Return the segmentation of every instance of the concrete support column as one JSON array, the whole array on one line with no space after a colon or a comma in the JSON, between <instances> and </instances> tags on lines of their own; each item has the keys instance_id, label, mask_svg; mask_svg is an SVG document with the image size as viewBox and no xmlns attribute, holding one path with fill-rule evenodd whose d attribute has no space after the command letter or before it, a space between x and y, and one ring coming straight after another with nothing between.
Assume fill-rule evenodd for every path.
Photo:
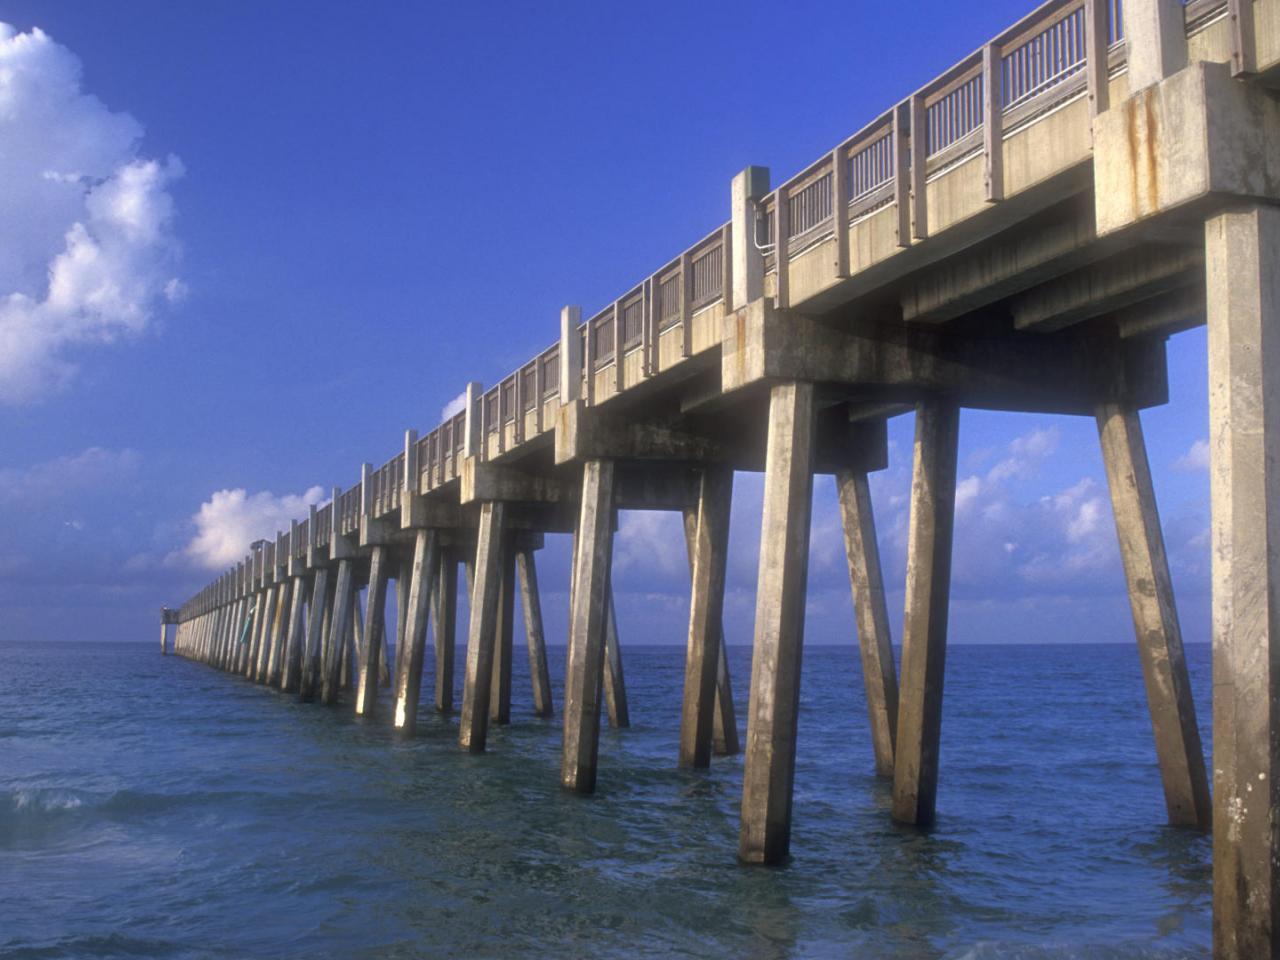
<instances>
[{"instance_id":1,"label":"concrete support column","mask_svg":"<svg viewBox=\"0 0 1280 960\"><path fill-rule=\"evenodd\" d=\"M605 671L603 677L603 689L609 723L612 728L621 729L630 727L628 701L617 627L616 610L611 584L608 599L608 615L605 621Z\"/></svg>"},{"instance_id":2,"label":"concrete support column","mask_svg":"<svg viewBox=\"0 0 1280 960\"><path fill-rule=\"evenodd\" d=\"M563 749L561 780L564 787L588 794L595 789L599 731L599 710L604 668L606 623L611 605L610 575L614 508L614 465L611 461L591 460L584 463L580 512L575 536L574 563L571 582L571 604L566 672Z\"/></svg>"},{"instance_id":3,"label":"concrete support column","mask_svg":"<svg viewBox=\"0 0 1280 960\"><path fill-rule=\"evenodd\" d=\"M269 616L269 604L270 598L268 589L262 588L257 591L255 606L255 611L244 668L244 676L249 679L254 679L260 650L262 646L264 632Z\"/></svg>"},{"instance_id":4,"label":"concrete support column","mask_svg":"<svg viewBox=\"0 0 1280 960\"><path fill-rule=\"evenodd\" d=\"M366 602L368 610L360 648L355 703L355 714L365 716L372 715L375 709L380 677L379 668L383 661L383 644L385 632L385 609L391 559L386 546L375 546L372 550L369 583Z\"/></svg>"},{"instance_id":5,"label":"concrete support column","mask_svg":"<svg viewBox=\"0 0 1280 960\"><path fill-rule=\"evenodd\" d=\"M700 479L697 515L692 542L689 546L692 577L690 614L683 693L679 761L682 766L709 767L712 748L718 673L723 635L722 615L733 482L732 467L717 465L704 468Z\"/></svg>"},{"instance_id":6,"label":"concrete support column","mask_svg":"<svg viewBox=\"0 0 1280 960\"><path fill-rule=\"evenodd\" d=\"M917 404L909 532L901 684L896 735L892 811L893 818L902 823L926 825L934 821L951 569L959 419L959 409L949 401L931 400Z\"/></svg>"},{"instance_id":7,"label":"concrete support column","mask_svg":"<svg viewBox=\"0 0 1280 960\"><path fill-rule=\"evenodd\" d=\"M427 627L427 611L432 598L432 590L439 578L440 552L438 534L432 530L420 529L416 531L412 565L407 574L402 567L401 578L408 586L404 614L404 627L401 637L402 648L397 657L398 662L394 727L407 734L414 733L419 705Z\"/></svg>"},{"instance_id":8,"label":"concrete support column","mask_svg":"<svg viewBox=\"0 0 1280 960\"><path fill-rule=\"evenodd\" d=\"M888 778L893 776L898 700L898 688L879 553L867 475L861 472L840 471L836 478L853 601L856 618L861 661L877 776Z\"/></svg>"},{"instance_id":9,"label":"concrete support column","mask_svg":"<svg viewBox=\"0 0 1280 960\"><path fill-rule=\"evenodd\" d=\"M1209 787L1173 591L1142 429L1137 408L1108 402L1097 407L1097 423L1141 661L1170 825L1210 830L1211 810Z\"/></svg>"},{"instance_id":10,"label":"concrete support column","mask_svg":"<svg viewBox=\"0 0 1280 960\"><path fill-rule=\"evenodd\" d=\"M309 602L299 688L300 699L304 701L313 700L321 684L322 668L323 623L332 598L329 569L323 566L315 574Z\"/></svg>"},{"instance_id":11,"label":"concrete support column","mask_svg":"<svg viewBox=\"0 0 1280 960\"><path fill-rule=\"evenodd\" d=\"M453 709L454 667L456 639L456 611L458 590L457 573L458 563L456 555L452 550L444 550L432 606L432 628L435 650L435 683L434 700L436 712L449 715Z\"/></svg>"},{"instance_id":12,"label":"concrete support column","mask_svg":"<svg viewBox=\"0 0 1280 960\"><path fill-rule=\"evenodd\" d=\"M1131 95L1172 75L1188 65L1188 54L1183 0L1124 0L1122 11L1125 31L1130 93Z\"/></svg>"},{"instance_id":13,"label":"concrete support column","mask_svg":"<svg viewBox=\"0 0 1280 960\"><path fill-rule=\"evenodd\" d=\"M168 651L168 643L167 639L168 625L168 616L169 612L168 608L162 608L161 614L160 633L160 650L162 655L167 655Z\"/></svg>"},{"instance_id":14,"label":"concrete support column","mask_svg":"<svg viewBox=\"0 0 1280 960\"><path fill-rule=\"evenodd\" d=\"M294 576L292 580L292 594L290 611L288 620L289 626L282 661L280 685L283 692L296 692L299 685L302 659L302 651L306 628L304 615L307 583L303 576Z\"/></svg>"},{"instance_id":15,"label":"concrete support column","mask_svg":"<svg viewBox=\"0 0 1280 960\"><path fill-rule=\"evenodd\" d=\"M815 418L814 387L811 383L790 382L773 386L770 393L762 525L739 846L739 858L750 863L779 863L787 858L789 848L810 529Z\"/></svg>"},{"instance_id":16,"label":"concrete support column","mask_svg":"<svg viewBox=\"0 0 1280 960\"><path fill-rule=\"evenodd\" d=\"M267 661L267 669L262 682L272 686L278 685L282 668L282 659L286 637L292 625L288 618L291 606L292 584L290 579L279 583L276 589L276 601L273 627Z\"/></svg>"},{"instance_id":17,"label":"concrete support column","mask_svg":"<svg viewBox=\"0 0 1280 960\"><path fill-rule=\"evenodd\" d=\"M1280 209L1258 205L1220 214L1206 223L1206 252L1212 523L1213 659L1213 817L1214 957L1218 960L1244 960L1280 956L1280 785L1280 458L1280 213Z\"/></svg>"},{"instance_id":18,"label":"concrete support column","mask_svg":"<svg viewBox=\"0 0 1280 960\"><path fill-rule=\"evenodd\" d=\"M499 724L510 723L511 697L511 683L513 659L514 598L515 592L515 556L508 543L503 549L494 664L491 677L490 710L490 721Z\"/></svg>"},{"instance_id":19,"label":"concrete support column","mask_svg":"<svg viewBox=\"0 0 1280 960\"><path fill-rule=\"evenodd\" d=\"M731 309L737 310L762 297L764 289L764 256L756 244L756 224L757 204L768 195L770 187L770 176L768 168L751 165L735 176L731 186L731 235L732 291Z\"/></svg>"},{"instance_id":20,"label":"concrete support column","mask_svg":"<svg viewBox=\"0 0 1280 960\"><path fill-rule=\"evenodd\" d=\"M470 600L470 622L468 636L466 674L464 685L459 740L461 748L477 753L484 751L486 743L494 659L494 651L499 615L499 603L504 565L503 555L505 544L505 504L499 501L486 501L481 504L476 554L474 580Z\"/></svg>"},{"instance_id":21,"label":"concrete support column","mask_svg":"<svg viewBox=\"0 0 1280 960\"><path fill-rule=\"evenodd\" d=\"M523 548L516 555L516 567L522 601L535 715L542 718L550 718L553 714L553 704L534 552Z\"/></svg>"},{"instance_id":22,"label":"concrete support column","mask_svg":"<svg viewBox=\"0 0 1280 960\"><path fill-rule=\"evenodd\" d=\"M344 640L350 633L353 627L353 614L357 599L352 559L344 558L339 561L332 616L327 631L329 638L327 654L322 679L321 702L330 706L338 701L343 664Z\"/></svg>"},{"instance_id":23,"label":"concrete support column","mask_svg":"<svg viewBox=\"0 0 1280 960\"><path fill-rule=\"evenodd\" d=\"M409 603L409 593L412 576L411 559L402 556L398 565L395 579L397 602L396 646L392 675L398 678L400 671L400 661L403 656L406 645L407 611ZM398 698L398 682L397 684L397 700Z\"/></svg>"},{"instance_id":24,"label":"concrete support column","mask_svg":"<svg viewBox=\"0 0 1280 960\"><path fill-rule=\"evenodd\" d=\"M271 645L278 619L278 604L279 586L273 584L265 590L266 602L265 615L259 636L253 675L254 681L261 684L266 682Z\"/></svg>"}]
</instances>

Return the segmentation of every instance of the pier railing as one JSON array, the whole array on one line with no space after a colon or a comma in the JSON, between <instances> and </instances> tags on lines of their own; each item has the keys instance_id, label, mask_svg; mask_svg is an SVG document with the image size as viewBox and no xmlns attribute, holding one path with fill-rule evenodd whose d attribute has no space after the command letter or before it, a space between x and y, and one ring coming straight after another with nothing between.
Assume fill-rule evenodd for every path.
<instances>
[{"instance_id":1,"label":"pier railing","mask_svg":"<svg viewBox=\"0 0 1280 960\"><path fill-rule=\"evenodd\" d=\"M778 278L779 268L851 225L895 204L900 246L928 236L923 204L926 183L980 153L986 155L988 200L1001 199L1000 166L1003 140L1080 96L1097 93L1126 65L1122 0L1049 0L773 190L760 206L756 241L765 252L765 272ZM457 480L467 451L468 422L476 420L479 460L500 456L551 428L546 408L560 399L563 386L562 342L555 342L477 397L473 408L451 415L416 442L416 475L409 475L403 451L370 474L371 496L364 496L363 481L342 492L296 526L287 554L299 558L359 529L361 513L377 517L395 512L405 491L421 496ZM634 361L639 380L671 367L659 362L659 343L674 340L676 363L692 354L692 323L697 314L727 301L733 286L730 224L723 224L654 271L578 327L581 379L572 394L594 400L596 380L614 370L613 394L629 388L621 368ZM1184 0L1188 34L1224 15L1228 0ZM258 580L276 564L276 545L269 542L244 563ZM220 580L183 606L183 620L214 602Z\"/></svg>"}]
</instances>

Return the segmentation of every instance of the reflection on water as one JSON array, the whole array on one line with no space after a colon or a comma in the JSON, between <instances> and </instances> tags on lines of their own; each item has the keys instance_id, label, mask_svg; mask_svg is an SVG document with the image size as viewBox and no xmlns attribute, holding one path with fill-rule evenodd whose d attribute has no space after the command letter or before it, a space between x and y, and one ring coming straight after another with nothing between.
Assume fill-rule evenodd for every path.
<instances>
[{"instance_id":1,"label":"reflection on water","mask_svg":"<svg viewBox=\"0 0 1280 960\"><path fill-rule=\"evenodd\" d=\"M633 728L602 733L598 794L584 799L558 787L560 721L531 717L525 659L516 657L514 724L491 734L489 755L472 757L456 749L456 721L425 712L414 740L394 739L385 714L366 720L291 699L150 649L83 645L3 648L9 680L0 691L0 878L0 957L362 957L566 955L785 958L842 956L908 958L1207 957L1210 878L1208 839L1163 827L1163 803L1136 653L1128 647L956 647L949 653L938 823L927 833L890 823L888 784L875 778L855 651L815 646L806 651L792 862L783 868L748 868L735 863L742 760L718 758L709 774L676 769L682 653L678 647L626 648ZM1208 650L1188 650L1207 743ZM735 690L746 700L750 651L734 650ZM553 680L561 683L564 651L552 650Z\"/></svg>"}]
</instances>

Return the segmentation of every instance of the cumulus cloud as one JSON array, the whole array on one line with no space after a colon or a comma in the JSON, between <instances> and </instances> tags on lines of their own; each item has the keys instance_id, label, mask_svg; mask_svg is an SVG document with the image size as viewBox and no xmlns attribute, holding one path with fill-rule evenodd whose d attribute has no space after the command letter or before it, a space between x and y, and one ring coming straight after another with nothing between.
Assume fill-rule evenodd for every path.
<instances>
[{"instance_id":1,"label":"cumulus cloud","mask_svg":"<svg viewBox=\"0 0 1280 960\"><path fill-rule=\"evenodd\" d=\"M265 491L250 495L242 488L216 491L192 518L197 532L179 556L209 570L221 570L244 558L253 540L273 537L278 531L288 529L291 520L304 518L311 505L321 503L326 496L322 487L314 486L299 495L278 496Z\"/></svg>"},{"instance_id":2,"label":"cumulus cloud","mask_svg":"<svg viewBox=\"0 0 1280 960\"><path fill-rule=\"evenodd\" d=\"M441 421L448 420L464 410L466 405L466 392L464 391L447 403L441 410Z\"/></svg>"},{"instance_id":3,"label":"cumulus cloud","mask_svg":"<svg viewBox=\"0 0 1280 960\"><path fill-rule=\"evenodd\" d=\"M1175 468L1183 471L1196 472L1209 469L1210 463L1210 452L1208 440L1203 438L1194 441L1186 453L1175 462Z\"/></svg>"},{"instance_id":4,"label":"cumulus cloud","mask_svg":"<svg viewBox=\"0 0 1280 960\"><path fill-rule=\"evenodd\" d=\"M23 34L0 22L0 221L8 225L0 242L0 402L12 405L32 402L67 384L77 371L73 352L88 345L106 343L145 331L160 304L181 299L187 288L173 274L178 248L171 231L174 209L168 186L184 171L176 157L160 161L139 156L140 125L127 114L115 113L82 89L79 59L37 28Z\"/></svg>"}]
</instances>

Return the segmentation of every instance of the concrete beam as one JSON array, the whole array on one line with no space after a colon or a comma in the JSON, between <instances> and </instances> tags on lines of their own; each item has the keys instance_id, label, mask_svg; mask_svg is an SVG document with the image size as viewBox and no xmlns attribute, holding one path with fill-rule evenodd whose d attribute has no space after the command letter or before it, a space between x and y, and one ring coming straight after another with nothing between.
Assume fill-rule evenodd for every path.
<instances>
[{"instance_id":1,"label":"concrete beam","mask_svg":"<svg viewBox=\"0 0 1280 960\"><path fill-rule=\"evenodd\" d=\"M863 395L876 402L919 400L943 395L958 405L982 408L1092 415L1096 403L1124 399L1144 408L1168 400L1163 341L1152 340L1130 345L1124 397L1118 397L1116 381L1099 369L1098 354L1112 345L1093 332L1069 331L1049 335L1026 332L978 334L899 324L866 324L854 330L841 330L800 315L775 312L763 301L737 313L735 323L727 324L722 353L722 379L726 393L759 383L799 380L833 385L850 398Z\"/></svg>"},{"instance_id":2,"label":"concrete beam","mask_svg":"<svg viewBox=\"0 0 1280 960\"><path fill-rule=\"evenodd\" d=\"M1178 288L1195 285L1203 277L1203 251L1201 246L1191 247L1144 247L1119 255L1043 284L1013 299L1009 305L1016 329L1051 332L1097 317L1104 316Z\"/></svg>"},{"instance_id":3,"label":"concrete beam","mask_svg":"<svg viewBox=\"0 0 1280 960\"><path fill-rule=\"evenodd\" d=\"M1098 236L1104 237L1155 216L1171 217L1178 222L1197 223L1233 197L1280 201L1280 105L1262 88L1233 80L1227 64L1199 62L1125 100L1094 119L1094 195Z\"/></svg>"},{"instance_id":4,"label":"concrete beam","mask_svg":"<svg viewBox=\"0 0 1280 960\"><path fill-rule=\"evenodd\" d=\"M698 435L682 428L677 422L642 418L589 407L580 400L558 407L555 423L555 464L560 465L594 459L629 460L656 460L702 462L725 460L725 450L712 438Z\"/></svg>"},{"instance_id":5,"label":"concrete beam","mask_svg":"<svg viewBox=\"0 0 1280 960\"><path fill-rule=\"evenodd\" d=\"M543 503L557 503L569 498L564 487L557 478L535 473L529 473L513 467L481 462L477 457L468 457L463 463L460 491L460 503L465 505L477 502L494 501Z\"/></svg>"}]
</instances>

